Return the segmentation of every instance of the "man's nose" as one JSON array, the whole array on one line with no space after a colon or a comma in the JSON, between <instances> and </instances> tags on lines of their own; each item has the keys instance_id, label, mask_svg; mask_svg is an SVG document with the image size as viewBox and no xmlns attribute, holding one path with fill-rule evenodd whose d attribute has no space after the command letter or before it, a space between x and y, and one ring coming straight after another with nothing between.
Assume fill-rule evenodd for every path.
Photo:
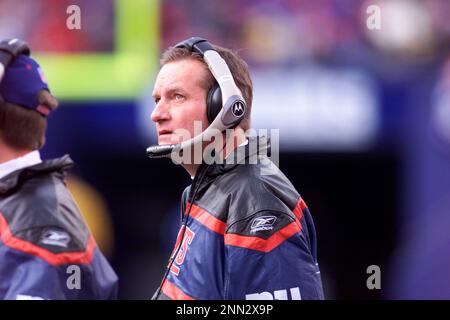
<instances>
[{"instance_id":1,"label":"man's nose","mask_svg":"<svg viewBox=\"0 0 450 320\"><path fill-rule=\"evenodd\" d=\"M170 119L170 113L167 106L162 99L161 99L156 105L151 115L151 119L153 122L157 122Z\"/></svg>"}]
</instances>

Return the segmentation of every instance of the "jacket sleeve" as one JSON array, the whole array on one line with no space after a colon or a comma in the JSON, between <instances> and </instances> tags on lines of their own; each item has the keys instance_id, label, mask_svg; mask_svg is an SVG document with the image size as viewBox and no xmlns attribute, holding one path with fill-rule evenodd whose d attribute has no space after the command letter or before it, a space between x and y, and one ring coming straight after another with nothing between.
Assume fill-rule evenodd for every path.
<instances>
[{"instance_id":1,"label":"jacket sleeve","mask_svg":"<svg viewBox=\"0 0 450 320\"><path fill-rule=\"evenodd\" d=\"M117 296L117 277L110 267L106 260L96 247L92 259L89 263L82 263L52 264L40 257L35 255L5 246L0 241L0 299L14 300L45 299L59 300L72 299L115 299Z\"/></svg>"},{"instance_id":2,"label":"jacket sleeve","mask_svg":"<svg viewBox=\"0 0 450 320\"><path fill-rule=\"evenodd\" d=\"M227 299L268 300L324 299L321 279L315 251L315 231L307 208L304 208L297 220L293 215L282 212L272 211L260 211L243 220L239 221L228 227L225 236L226 258L226 275L225 291Z\"/></svg>"}]
</instances>

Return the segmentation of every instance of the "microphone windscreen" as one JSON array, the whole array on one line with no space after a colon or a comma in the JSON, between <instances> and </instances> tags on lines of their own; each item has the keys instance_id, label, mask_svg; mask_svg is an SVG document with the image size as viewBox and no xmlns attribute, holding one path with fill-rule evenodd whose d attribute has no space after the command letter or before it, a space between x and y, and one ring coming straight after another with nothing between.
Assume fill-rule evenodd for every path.
<instances>
[{"instance_id":1,"label":"microphone windscreen","mask_svg":"<svg viewBox=\"0 0 450 320\"><path fill-rule=\"evenodd\" d=\"M179 148L181 146L178 144L172 144L168 145L159 145L149 146L146 151L147 156L150 158L158 158L169 157L173 151Z\"/></svg>"}]
</instances>

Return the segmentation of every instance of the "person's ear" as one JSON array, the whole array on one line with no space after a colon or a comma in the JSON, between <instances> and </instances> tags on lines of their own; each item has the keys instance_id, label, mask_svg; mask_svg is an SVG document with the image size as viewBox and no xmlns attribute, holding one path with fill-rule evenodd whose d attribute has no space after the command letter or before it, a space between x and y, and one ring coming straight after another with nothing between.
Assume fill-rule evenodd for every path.
<instances>
[{"instance_id":1,"label":"person's ear","mask_svg":"<svg viewBox=\"0 0 450 320\"><path fill-rule=\"evenodd\" d=\"M58 102L57 100L49 91L45 90L41 90L38 94L38 100L39 104L43 105L51 110L53 110L57 108L59 103Z\"/></svg>"}]
</instances>

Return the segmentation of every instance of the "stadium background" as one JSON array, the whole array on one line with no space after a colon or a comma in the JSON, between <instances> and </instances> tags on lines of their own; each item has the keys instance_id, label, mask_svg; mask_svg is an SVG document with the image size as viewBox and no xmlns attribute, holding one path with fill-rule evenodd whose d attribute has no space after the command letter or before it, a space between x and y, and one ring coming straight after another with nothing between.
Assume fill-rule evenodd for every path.
<instances>
[{"instance_id":1,"label":"stadium background","mask_svg":"<svg viewBox=\"0 0 450 320\"><path fill-rule=\"evenodd\" d=\"M151 92L161 50L191 35L202 36L215 43L238 50L250 66L254 82L253 124L255 128L280 128L280 166L304 197L314 217L319 239L318 253L327 299L450 298L450 54L450 3L446 0L383 0L363 1L341 0L281 0L267 1L245 0L160 0L34 0L0 0L0 37L19 37L27 41L43 66L53 92L61 102L60 108L50 117L47 143L41 154L47 158L69 153L76 163L70 178L70 187L80 204L93 231L120 278L120 299L148 299L159 283L178 228L180 194L190 180L184 170L167 160L150 160L145 158L145 148L157 140L150 116L153 107ZM375 3L381 7L381 30L368 30L366 7ZM66 29L67 7L74 4L81 8L81 30ZM368 265L378 265L381 269L381 290L367 290Z\"/></svg>"}]
</instances>

